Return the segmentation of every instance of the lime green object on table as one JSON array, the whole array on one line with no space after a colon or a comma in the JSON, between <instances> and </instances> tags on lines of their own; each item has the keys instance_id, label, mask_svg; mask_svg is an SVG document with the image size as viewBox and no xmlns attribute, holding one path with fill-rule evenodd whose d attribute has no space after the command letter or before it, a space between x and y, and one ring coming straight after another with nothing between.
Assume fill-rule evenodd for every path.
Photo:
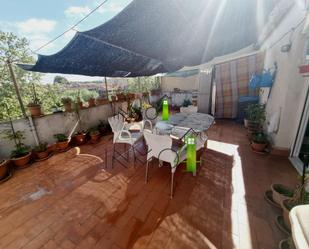
<instances>
[{"instance_id":1,"label":"lime green object on table","mask_svg":"<svg viewBox=\"0 0 309 249\"><path fill-rule=\"evenodd\" d=\"M166 99L164 99L162 105L163 105L162 108L162 120L164 121L168 121L169 117L169 113L168 100Z\"/></svg>"},{"instance_id":2,"label":"lime green object on table","mask_svg":"<svg viewBox=\"0 0 309 249\"><path fill-rule=\"evenodd\" d=\"M197 165L196 156L196 137L192 136L187 136L185 140L187 146L186 147L187 158L186 163L188 173L189 172L196 172L196 163Z\"/></svg>"}]
</instances>

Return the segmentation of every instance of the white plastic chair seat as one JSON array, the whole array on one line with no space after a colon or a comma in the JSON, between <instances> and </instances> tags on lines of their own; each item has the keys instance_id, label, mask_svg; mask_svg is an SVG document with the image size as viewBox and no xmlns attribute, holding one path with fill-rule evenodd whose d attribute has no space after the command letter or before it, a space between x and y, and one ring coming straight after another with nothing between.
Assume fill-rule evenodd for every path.
<instances>
[{"instance_id":1,"label":"white plastic chair seat","mask_svg":"<svg viewBox=\"0 0 309 249\"><path fill-rule=\"evenodd\" d=\"M309 249L309 205L300 205L302 206L297 206L292 209L289 214L290 222L291 220L292 235L295 246L298 249Z\"/></svg>"},{"instance_id":2,"label":"white plastic chair seat","mask_svg":"<svg viewBox=\"0 0 309 249\"><path fill-rule=\"evenodd\" d=\"M131 135L129 138L128 134L124 133L121 133L118 138L117 140L119 143L124 142L122 143L127 143L132 145L133 144L138 140L141 139L143 134L140 132L130 132L130 136Z\"/></svg>"}]
</instances>

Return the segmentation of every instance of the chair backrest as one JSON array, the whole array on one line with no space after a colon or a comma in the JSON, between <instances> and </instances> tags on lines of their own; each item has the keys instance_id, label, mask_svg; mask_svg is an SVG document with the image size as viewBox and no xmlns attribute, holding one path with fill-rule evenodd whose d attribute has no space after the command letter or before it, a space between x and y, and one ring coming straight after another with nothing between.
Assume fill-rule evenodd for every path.
<instances>
[{"instance_id":1,"label":"chair backrest","mask_svg":"<svg viewBox=\"0 0 309 249\"><path fill-rule=\"evenodd\" d=\"M149 159L152 157L154 157L167 162L172 162L175 158L175 153L171 150L172 146L172 138L168 136L162 135L157 135L146 131L144 132L144 136L147 146L148 144L148 149L149 153L147 155L147 159Z\"/></svg>"},{"instance_id":2,"label":"chair backrest","mask_svg":"<svg viewBox=\"0 0 309 249\"><path fill-rule=\"evenodd\" d=\"M119 136L121 132L124 128L125 124L123 120L123 118L119 113L118 115L111 117L108 118L108 122L109 122L111 128L114 135L113 137L113 141L115 144L115 142Z\"/></svg>"}]
</instances>

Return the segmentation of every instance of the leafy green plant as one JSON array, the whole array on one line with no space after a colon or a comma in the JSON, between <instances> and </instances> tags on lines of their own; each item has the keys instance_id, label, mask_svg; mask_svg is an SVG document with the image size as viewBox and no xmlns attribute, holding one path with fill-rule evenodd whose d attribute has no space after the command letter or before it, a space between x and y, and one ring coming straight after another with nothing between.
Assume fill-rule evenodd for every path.
<instances>
[{"instance_id":1,"label":"leafy green plant","mask_svg":"<svg viewBox=\"0 0 309 249\"><path fill-rule=\"evenodd\" d=\"M89 101L90 99L94 99L98 97L100 95L96 92L92 91L87 91L89 92L85 93L83 99L84 97L85 101Z\"/></svg>"},{"instance_id":2,"label":"leafy green plant","mask_svg":"<svg viewBox=\"0 0 309 249\"><path fill-rule=\"evenodd\" d=\"M72 103L72 98L70 97L65 97L61 99L61 102L64 104L68 104Z\"/></svg>"},{"instance_id":3,"label":"leafy green plant","mask_svg":"<svg viewBox=\"0 0 309 249\"><path fill-rule=\"evenodd\" d=\"M268 143L268 137L265 133L261 132L257 132L259 133L253 133L251 136L251 138L253 142L261 144Z\"/></svg>"},{"instance_id":4,"label":"leafy green plant","mask_svg":"<svg viewBox=\"0 0 309 249\"><path fill-rule=\"evenodd\" d=\"M17 158L22 157L26 155L30 152L30 146L27 146L23 144L20 144L15 147L15 148L16 149L11 152L11 157L13 158Z\"/></svg>"},{"instance_id":5,"label":"leafy green plant","mask_svg":"<svg viewBox=\"0 0 309 249\"><path fill-rule=\"evenodd\" d=\"M12 149L11 156L12 158L16 158L21 157L27 155L30 151L30 147L23 144L22 141L23 140L25 139L24 132L22 131L16 131L13 129L9 130L6 130L2 133L4 133L4 138L10 140L10 141L14 141L15 145L15 149L13 151Z\"/></svg>"},{"instance_id":6,"label":"leafy green plant","mask_svg":"<svg viewBox=\"0 0 309 249\"><path fill-rule=\"evenodd\" d=\"M58 142L64 142L68 140L68 138L65 134L59 133L60 134L55 134L54 137L57 141Z\"/></svg>"},{"instance_id":7,"label":"leafy green plant","mask_svg":"<svg viewBox=\"0 0 309 249\"><path fill-rule=\"evenodd\" d=\"M90 136L91 135L95 135L99 133L99 131L98 127L93 127L89 129Z\"/></svg>"},{"instance_id":8,"label":"leafy green plant","mask_svg":"<svg viewBox=\"0 0 309 249\"><path fill-rule=\"evenodd\" d=\"M192 103L190 99L185 99L183 102L182 106L184 107L188 107L188 106L192 105Z\"/></svg>"},{"instance_id":9,"label":"leafy green plant","mask_svg":"<svg viewBox=\"0 0 309 249\"><path fill-rule=\"evenodd\" d=\"M36 152L43 152L47 150L47 143L40 143L40 144L34 147L33 150Z\"/></svg>"},{"instance_id":10,"label":"leafy green plant","mask_svg":"<svg viewBox=\"0 0 309 249\"><path fill-rule=\"evenodd\" d=\"M259 123L263 123L266 119L266 117L265 104L251 104L247 107L246 112L246 116L249 121L257 122Z\"/></svg>"},{"instance_id":11,"label":"leafy green plant","mask_svg":"<svg viewBox=\"0 0 309 249\"><path fill-rule=\"evenodd\" d=\"M300 205L309 204L309 194L306 189L306 185L307 187L309 182L309 178L308 174L307 174L304 181L304 184L299 183L294 191L293 197L289 199L287 199L287 206L290 211L293 207Z\"/></svg>"}]
</instances>

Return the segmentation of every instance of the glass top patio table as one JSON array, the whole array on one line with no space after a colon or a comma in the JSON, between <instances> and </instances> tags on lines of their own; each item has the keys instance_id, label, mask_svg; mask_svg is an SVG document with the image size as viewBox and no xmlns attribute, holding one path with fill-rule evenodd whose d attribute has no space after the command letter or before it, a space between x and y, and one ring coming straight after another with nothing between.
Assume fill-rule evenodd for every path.
<instances>
[{"instance_id":1,"label":"glass top patio table","mask_svg":"<svg viewBox=\"0 0 309 249\"><path fill-rule=\"evenodd\" d=\"M214 119L211 115L202 113L193 113L189 114L185 113L177 113L169 117L171 118L167 121L159 121L157 122L155 128L160 132L158 133L168 134L177 133L173 135L175 135L178 137L185 134L190 128L194 130L196 132L201 132L206 131L210 128L214 121Z\"/></svg>"}]
</instances>

